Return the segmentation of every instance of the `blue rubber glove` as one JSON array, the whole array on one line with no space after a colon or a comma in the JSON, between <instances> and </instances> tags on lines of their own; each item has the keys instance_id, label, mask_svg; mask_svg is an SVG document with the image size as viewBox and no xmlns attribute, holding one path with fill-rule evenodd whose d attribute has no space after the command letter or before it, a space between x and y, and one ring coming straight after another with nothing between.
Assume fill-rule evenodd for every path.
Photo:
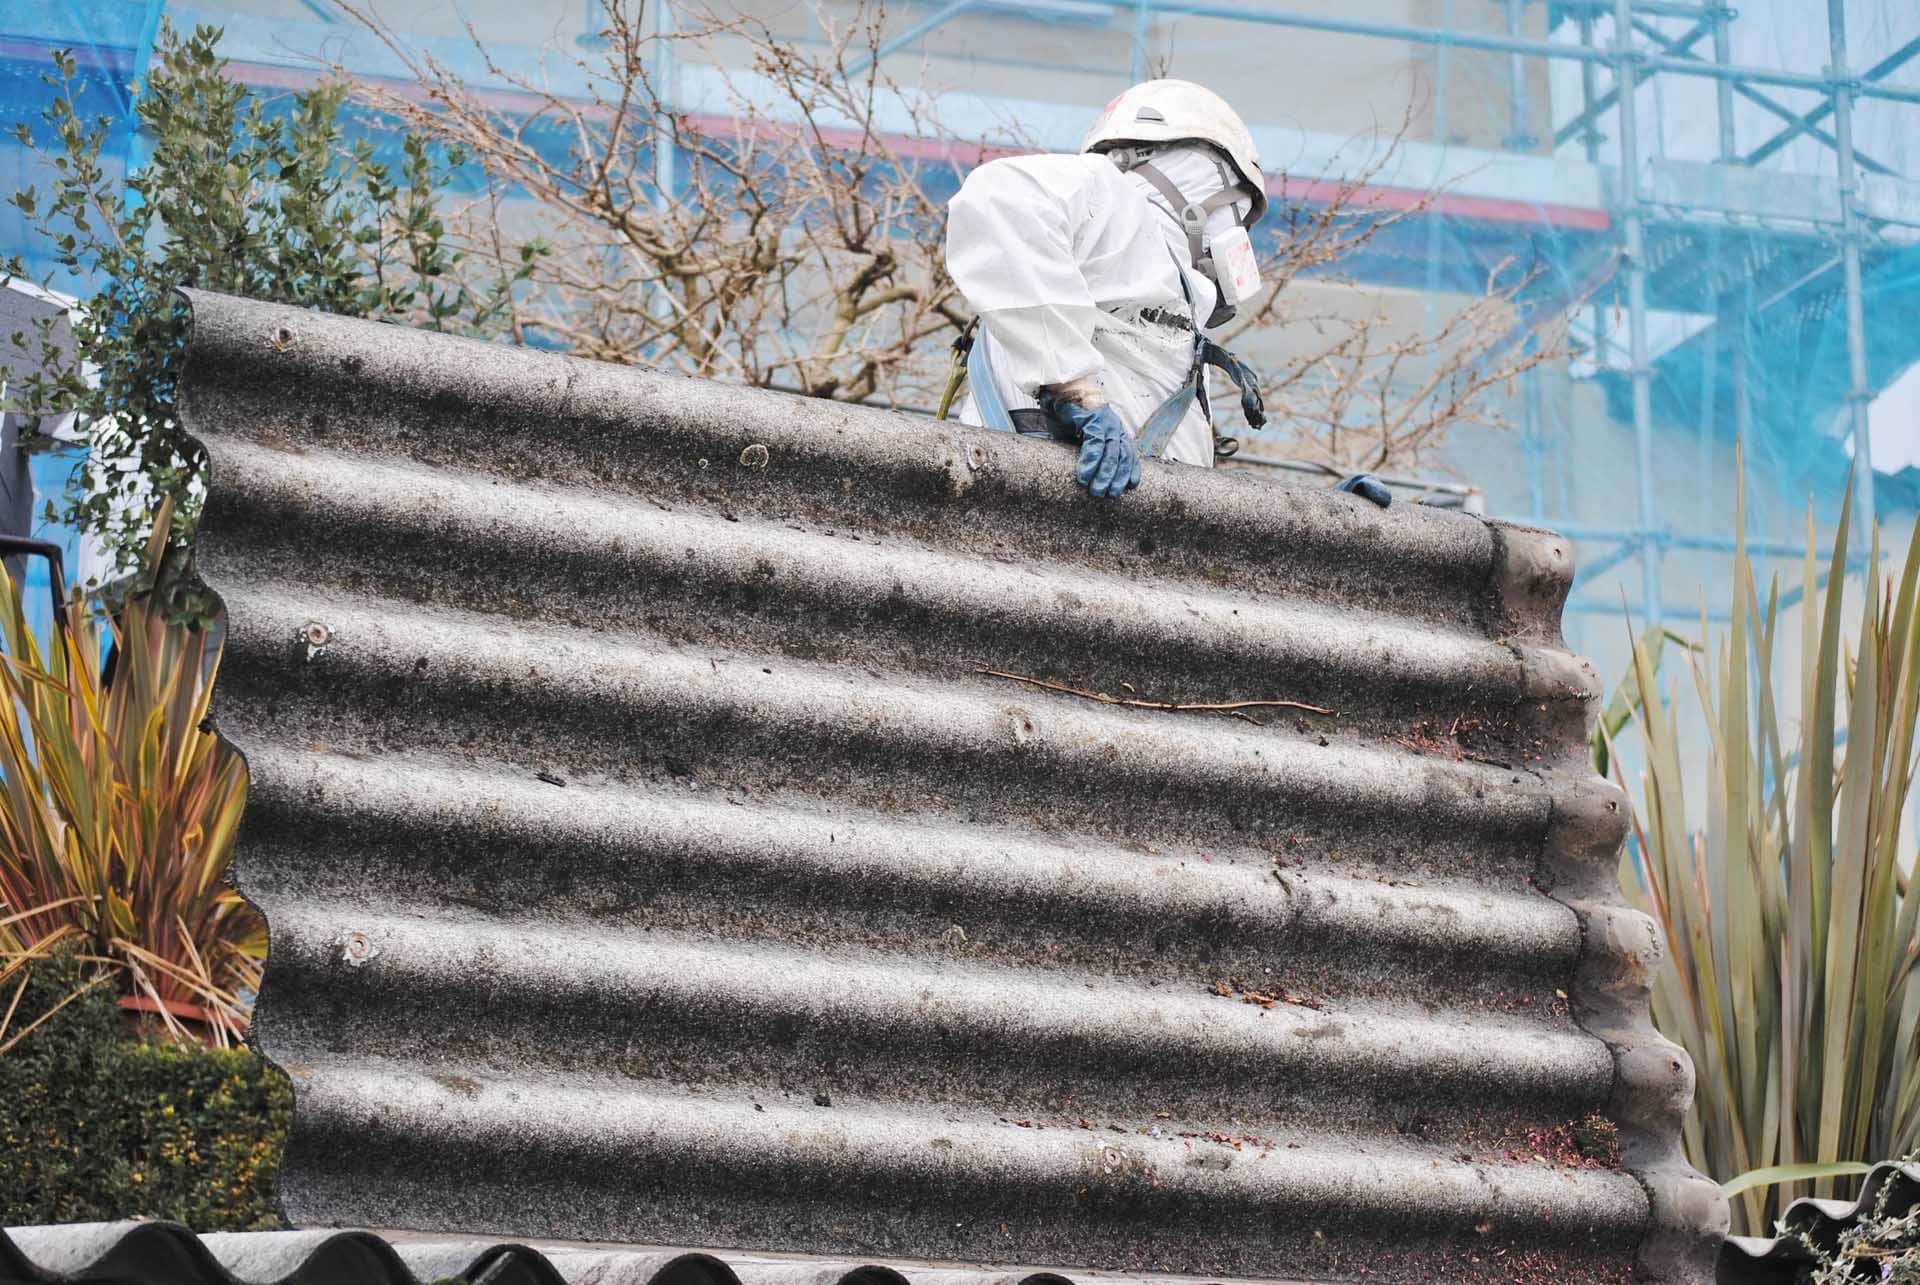
<instances>
[{"instance_id":1,"label":"blue rubber glove","mask_svg":"<svg viewBox=\"0 0 1920 1285\"><path fill-rule=\"evenodd\" d=\"M1333 489L1357 495L1382 508L1390 507L1392 494L1388 487L1370 474L1362 473L1348 477Z\"/></svg>"},{"instance_id":2,"label":"blue rubber glove","mask_svg":"<svg viewBox=\"0 0 1920 1285\"><path fill-rule=\"evenodd\" d=\"M1040 407L1080 437L1080 453L1075 474L1077 482L1098 498L1116 498L1139 485L1142 476L1141 459L1135 440L1109 405L1091 410L1043 391L1039 399Z\"/></svg>"}]
</instances>

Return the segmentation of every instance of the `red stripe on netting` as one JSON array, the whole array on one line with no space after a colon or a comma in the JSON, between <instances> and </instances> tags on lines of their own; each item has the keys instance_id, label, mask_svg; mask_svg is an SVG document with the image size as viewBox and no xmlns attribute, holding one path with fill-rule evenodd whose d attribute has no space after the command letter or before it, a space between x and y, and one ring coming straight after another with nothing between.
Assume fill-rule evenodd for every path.
<instances>
[{"instance_id":1,"label":"red stripe on netting","mask_svg":"<svg viewBox=\"0 0 1920 1285\"><path fill-rule=\"evenodd\" d=\"M1565 229L1605 232L1613 225L1605 209L1506 198L1370 184L1353 187L1332 178L1307 179L1282 175L1267 181L1270 198L1326 205L1340 198L1351 208L1396 211L1420 209L1437 216L1490 223L1539 224ZM1027 154L1027 148L874 131L872 137L890 156L970 168L1000 157ZM788 141L800 136L804 128L794 124L716 113L689 113L676 116L689 131L714 137L731 136L766 142ZM292 89L308 87L322 77L313 72L258 63L234 64L234 73L248 84ZM547 105L540 96L515 89L469 89L476 101L492 110L526 113ZM855 128L823 127L807 131L829 147L858 150L867 135ZM428 103L431 95L415 83L394 78L369 76L365 78L416 102ZM591 118L607 112L586 107L584 114Z\"/></svg>"}]
</instances>

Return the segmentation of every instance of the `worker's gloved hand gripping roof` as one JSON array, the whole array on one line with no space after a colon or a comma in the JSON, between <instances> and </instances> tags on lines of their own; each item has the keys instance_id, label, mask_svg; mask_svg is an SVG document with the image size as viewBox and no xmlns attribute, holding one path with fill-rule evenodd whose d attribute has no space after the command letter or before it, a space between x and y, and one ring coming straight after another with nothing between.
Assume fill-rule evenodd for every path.
<instances>
[{"instance_id":1,"label":"worker's gloved hand gripping roof","mask_svg":"<svg viewBox=\"0 0 1920 1285\"><path fill-rule=\"evenodd\" d=\"M1360 473L1349 476L1336 485L1334 489L1359 496L1382 508L1389 507L1392 499L1392 493L1386 485L1369 473Z\"/></svg>"},{"instance_id":2,"label":"worker's gloved hand gripping roof","mask_svg":"<svg viewBox=\"0 0 1920 1285\"><path fill-rule=\"evenodd\" d=\"M1109 404L1089 408L1049 390L1042 390L1039 399L1042 407L1080 438L1080 451L1075 473L1076 481L1097 498L1115 498L1139 485L1142 471L1141 457L1133 436L1120 421Z\"/></svg>"}]
</instances>

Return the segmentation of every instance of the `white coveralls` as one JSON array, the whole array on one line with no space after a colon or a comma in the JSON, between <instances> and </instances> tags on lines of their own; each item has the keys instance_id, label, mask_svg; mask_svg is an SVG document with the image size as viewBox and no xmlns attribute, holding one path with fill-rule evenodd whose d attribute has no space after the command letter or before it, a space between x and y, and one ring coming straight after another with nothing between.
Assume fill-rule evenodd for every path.
<instances>
[{"instance_id":1,"label":"white coveralls","mask_svg":"<svg viewBox=\"0 0 1920 1285\"><path fill-rule=\"evenodd\" d=\"M999 390L1009 411L1035 407L1035 390L1094 376L1122 422L1137 436L1150 415L1178 390L1194 365L1193 333L1140 317L1143 308L1206 321L1218 297L1215 285L1191 266L1189 242L1165 200L1145 179L1124 173L1104 155L1028 155L994 160L972 172L949 204L948 267L957 285L978 315ZM1206 151L1175 147L1157 153L1152 160L1189 202L1202 202L1225 186L1220 166ZM1214 463L1212 426L1196 400L1170 438L1162 458L1206 468ZM1208 234L1231 228L1246 206L1238 204L1214 211ZM959 416L964 423L982 423L971 389Z\"/></svg>"}]
</instances>

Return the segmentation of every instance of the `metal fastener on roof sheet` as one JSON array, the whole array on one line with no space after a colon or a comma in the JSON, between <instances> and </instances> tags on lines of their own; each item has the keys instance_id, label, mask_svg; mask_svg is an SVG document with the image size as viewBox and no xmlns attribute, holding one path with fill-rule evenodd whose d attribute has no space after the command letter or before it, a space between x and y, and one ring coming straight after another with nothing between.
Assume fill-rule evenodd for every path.
<instances>
[{"instance_id":1,"label":"metal fastener on roof sheet","mask_svg":"<svg viewBox=\"0 0 1920 1285\"><path fill-rule=\"evenodd\" d=\"M1057 445L194 292L185 418L214 461L198 564L230 613L217 721L251 768L237 882L268 916L273 946L255 1031L298 1092L282 1195L295 1223L1187 1275L1372 1280L1710 1281L1726 1205L1678 1152L1690 1067L1648 1024L1645 984L1658 939L1614 891L1623 802L1584 757L1598 683L1559 637L1571 546L1547 531L1165 465L1116 505L1080 496ZM1181 710L1162 706L1280 700L1320 707Z\"/></svg>"}]
</instances>

